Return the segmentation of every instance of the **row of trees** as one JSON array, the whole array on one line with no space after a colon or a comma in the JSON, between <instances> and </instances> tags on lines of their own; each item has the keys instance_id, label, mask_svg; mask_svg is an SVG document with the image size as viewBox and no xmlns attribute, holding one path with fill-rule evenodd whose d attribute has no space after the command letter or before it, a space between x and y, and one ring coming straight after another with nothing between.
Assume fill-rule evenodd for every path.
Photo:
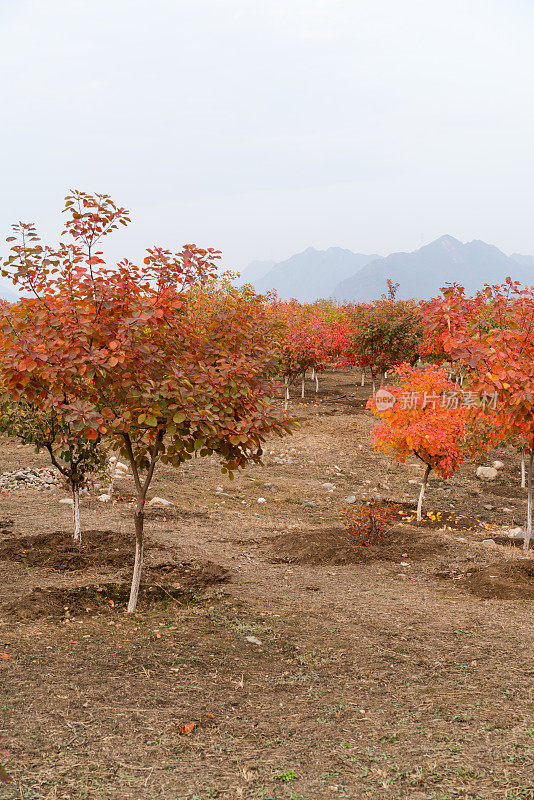
<instances>
[{"instance_id":1,"label":"row of trees","mask_svg":"<svg viewBox=\"0 0 534 800\"><path fill-rule=\"evenodd\" d=\"M259 295L249 286L235 288L228 277L217 275L219 252L186 245L179 253L157 247L149 248L141 266L126 260L108 266L99 247L102 239L130 220L127 209L118 207L109 196L75 192L65 199L65 228L58 246L42 245L33 224L17 223L3 272L23 289L23 300L1 306L0 345L0 429L48 451L52 462L72 487L75 539L81 541L80 492L89 474L105 470L111 451L119 452L129 462L138 498L134 514L135 555L129 611L135 610L142 569L145 501L158 461L176 466L195 456L217 455L229 476L251 461L261 462L262 444L269 434L283 435L292 429L277 399L279 384L285 385L287 408L288 386L308 373L328 368L368 368L375 384L394 368L397 380L391 387L397 403L384 413L373 398L369 404L382 418L374 442L401 460L413 452L427 465L418 508L419 519L427 478L432 469L447 478L463 461L488 448L495 440L511 442L528 453L528 517L526 547L531 534L534 433L534 296L511 282L502 287L488 287L473 298L466 298L460 286L449 287L439 298L421 303L396 299L397 286L389 282L387 294L372 304L340 304L324 300L311 304L279 301L276 297ZM471 393L498 393L498 403L489 415L485 408L401 403L401 398L417 394L437 398L452 393L451 371L461 375ZM415 369L421 355L446 368Z\"/></svg>"}]
</instances>

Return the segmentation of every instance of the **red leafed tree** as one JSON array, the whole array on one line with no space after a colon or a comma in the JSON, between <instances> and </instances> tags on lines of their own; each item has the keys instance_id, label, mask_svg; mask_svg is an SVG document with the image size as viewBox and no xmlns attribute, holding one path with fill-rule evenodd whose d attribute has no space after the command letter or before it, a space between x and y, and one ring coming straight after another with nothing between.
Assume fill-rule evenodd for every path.
<instances>
[{"instance_id":1,"label":"red leafed tree","mask_svg":"<svg viewBox=\"0 0 534 800\"><path fill-rule=\"evenodd\" d=\"M455 472L467 456L473 456L489 446L491 426L486 419L474 418L469 406L462 406L457 387L449 380L445 371L436 369L419 370L405 364L394 371L395 383L387 388L395 398L394 404L386 410L378 412L376 396L370 399L367 406L380 417L380 423L374 433L374 446L377 451L381 450L392 455L400 462L404 462L409 455L414 454L424 463L425 469L417 507L417 520L421 522L422 506L429 475L433 470L446 479Z\"/></svg>"},{"instance_id":2,"label":"red leafed tree","mask_svg":"<svg viewBox=\"0 0 534 800\"><path fill-rule=\"evenodd\" d=\"M281 326L278 349L278 374L283 378L286 389L286 404L289 397L289 387L299 375L302 380L302 396L304 396L304 379L307 370L312 369L318 371L325 368L333 351L334 342L332 328L320 319L313 307L303 305L294 300L287 303L277 302L273 303L272 310L273 315Z\"/></svg>"},{"instance_id":3,"label":"red leafed tree","mask_svg":"<svg viewBox=\"0 0 534 800\"><path fill-rule=\"evenodd\" d=\"M364 369L370 368L373 384L379 379L383 379L385 373L402 363L414 364L419 359L419 347L422 336L422 328L420 312L415 300L396 300L398 286L388 279L388 292L373 304L359 304L352 307L349 312L349 319L340 329L339 334L345 339L344 358L343 363L347 366L358 365Z\"/></svg>"},{"instance_id":4,"label":"red leafed tree","mask_svg":"<svg viewBox=\"0 0 534 800\"><path fill-rule=\"evenodd\" d=\"M14 357L7 373L10 391L30 396L47 410L58 396L78 421L81 435L91 441L102 435L129 460L137 494L135 513L135 558L128 612L136 609L143 557L145 500L159 460L177 466L194 455L218 454L229 473L261 459L263 442L270 433L282 435L291 428L278 409L271 377L274 368L270 347L274 323L263 298L249 289L235 289L227 282L214 283L218 252L186 245L179 253L156 247L149 249L141 267L126 260L109 267L97 247L99 239L129 220L127 211L116 206L108 196L75 192L66 199L66 233L73 239L52 250L35 243L16 242L8 268L35 297L34 316L40 332L25 355L33 358L31 370ZM40 392L40 376L44 372L53 391L45 398Z\"/></svg>"},{"instance_id":5,"label":"red leafed tree","mask_svg":"<svg viewBox=\"0 0 534 800\"><path fill-rule=\"evenodd\" d=\"M528 455L528 494L524 548L528 550L532 536L533 465L534 459L534 288L525 288L508 278L504 284L486 287L473 298L466 298L462 287L454 286L443 289L443 295L430 303L425 313L425 324L431 334L440 331L444 349L454 363L467 372L465 385L479 394L497 395L498 399L494 421L502 436L522 442Z\"/></svg>"}]
</instances>

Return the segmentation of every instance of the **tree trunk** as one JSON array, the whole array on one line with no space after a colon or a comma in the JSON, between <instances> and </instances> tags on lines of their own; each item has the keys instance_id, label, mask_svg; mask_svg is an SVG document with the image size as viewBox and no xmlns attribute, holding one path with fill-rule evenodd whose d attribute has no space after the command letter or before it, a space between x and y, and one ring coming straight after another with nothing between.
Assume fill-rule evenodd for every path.
<instances>
[{"instance_id":1,"label":"tree trunk","mask_svg":"<svg viewBox=\"0 0 534 800\"><path fill-rule=\"evenodd\" d=\"M73 512L74 534L74 540L79 544L81 544L82 538L81 532L80 511L80 493L78 484L72 484L73 506Z\"/></svg>"},{"instance_id":2,"label":"tree trunk","mask_svg":"<svg viewBox=\"0 0 534 800\"><path fill-rule=\"evenodd\" d=\"M116 459L111 467L110 474L110 480L107 494L112 498L113 497L115 476L118 459Z\"/></svg>"},{"instance_id":3,"label":"tree trunk","mask_svg":"<svg viewBox=\"0 0 534 800\"><path fill-rule=\"evenodd\" d=\"M315 379L316 374L315 369L316 368L312 368L312 374L311 376L312 380Z\"/></svg>"},{"instance_id":4,"label":"tree trunk","mask_svg":"<svg viewBox=\"0 0 534 800\"><path fill-rule=\"evenodd\" d=\"M429 475L431 471L431 467L427 464L425 471L423 479L421 486L417 508L417 521L421 523L422 517L422 506L424 497Z\"/></svg>"},{"instance_id":5,"label":"tree trunk","mask_svg":"<svg viewBox=\"0 0 534 800\"><path fill-rule=\"evenodd\" d=\"M315 392L318 393L319 391L319 381L317 373L315 375Z\"/></svg>"},{"instance_id":6,"label":"tree trunk","mask_svg":"<svg viewBox=\"0 0 534 800\"><path fill-rule=\"evenodd\" d=\"M304 398L305 396L305 373L302 377L301 388L301 398Z\"/></svg>"},{"instance_id":7,"label":"tree trunk","mask_svg":"<svg viewBox=\"0 0 534 800\"><path fill-rule=\"evenodd\" d=\"M528 552L532 535L532 479L534 456L534 448L532 448L529 454L528 477L528 488L527 511L527 516L524 543L524 551Z\"/></svg>"},{"instance_id":8,"label":"tree trunk","mask_svg":"<svg viewBox=\"0 0 534 800\"><path fill-rule=\"evenodd\" d=\"M289 377L285 376L284 381L284 409L286 412L288 408L289 394L288 378Z\"/></svg>"},{"instance_id":9,"label":"tree trunk","mask_svg":"<svg viewBox=\"0 0 534 800\"><path fill-rule=\"evenodd\" d=\"M526 478L525 457L524 448L522 448L521 453L521 488L525 488L526 486Z\"/></svg>"},{"instance_id":10,"label":"tree trunk","mask_svg":"<svg viewBox=\"0 0 534 800\"><path fill-rule=\"evenodd\" d=\"M362 387L365 386L365 373L366 372L362 371L361 378L361 385Z\"/></svg>"},{"instance_id":11,"label":"tree trunk","mask_svg":"<svg viewBox=\"0 0 534 800\"><path fill-rule=\"evenodd\" d=\"M127 611L129 613L134 613L136 609L139 591L143 561L144 541L144 498L138 502L134 518L135 526L135 556L133 573L130 594Z\"/></svg>"}]
</instances>

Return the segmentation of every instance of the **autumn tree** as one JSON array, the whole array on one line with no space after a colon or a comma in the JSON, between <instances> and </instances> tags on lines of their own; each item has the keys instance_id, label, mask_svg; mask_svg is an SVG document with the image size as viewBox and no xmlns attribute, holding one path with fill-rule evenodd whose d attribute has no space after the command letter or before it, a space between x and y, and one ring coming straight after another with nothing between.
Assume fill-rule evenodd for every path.
<instances>
[{"instance_id":1,"label":"autumn tree","mask_svg":"<svg viewBox=\"0 0 534 800\"><path fill-rule=\"evenodd\" d=\"M273 315L281 329L277 350L278 374L284 380L286 407L289 396L289 387L299 376L301 380L301 396L304 397L306 372L311 368L315 372L325 368L329 361L333 346L333 336L331 327L320 318L313 307L293 300L287 303L276 301L271 306Z\"/></svg>"},{"instance_id":2,"label":"autumn tree","mask_svg":"<svg viewBox=\"0 0 534 800\"><path fill-rule=\"evenodd\" d=\"M443 288L442 295L430 303L425 314L425 325L430 332L440 331L444 348L453 362L465 370L467 375L465 383L472 391L498 397L498 402L493 416L502 436L523 443L528 458L527 471L528 492L524 549L528 550L532 536L533 477L534 455L534 288L526 288L508 278L504 284L487 286L472 298L466 298L463 287L455 286Z\"/></svg>"},{"instance_id":3,"label":"autumn tree","mask_svg":"<svg viewBox=\"0 0 534 800\"><path fill-rule=\"evenodd\" d=\"M80 513L80 493L86 484L88 476L103 471L105 467L106 456L102 444L102 438L100 432L96 439L89 439L80 433L80 423L77 416L58 403L55 408L48 408L41 410L38 404L26 401L22 396L15 400L7 399L7 393L3 402L0 406L0 431L19 438L24 444L32 444L38 452L44 449L48 453L51 463L61 474L70 488L72 496L73 512L73 537L80 545L82 541L82 529ZM0 352L0 365L3 359Z\"/></svg>"},{"instance_id":4,"label":"autumn tree","mask_svg":"<svg viewBox=\"0 0 534 800\"><path fill-rule=\"evenodd\" d=\"M433 369L419 370L408 365L397 367L393 375L394 383L388 386L388 392L391 396L390 404L384 408L380 406L380 393L370 399L367 406L381 419L374 433L374 447L394 456L397 461L404 463L407 457L413 454L424 464L425 469L417 506L417 520L421 522L423 501L430 474L433 470L444 478L450 477L459 467L466 457L474 457L489 445L492 427L488 421L482 417L473 418L470 406L463 405L456 386L448 378L444 370Z\"/></svg>"},{"instance_id":5,"label":"autumn tree","mask_svg":"<svg viewBox=\"0 0 534 800\"><path fill-rule=\"evenodd\" d=\"M353 307L349 322L345 327L346 335L345 362L347 366L356 365L370 369L374 386L377 380L383 380L385 373L402 363L415 364L419 357L419 345L423 332L418 304L412 300L399 300L395 297L399 286L388 279L388 292L373 304L358 304Z\"/></svg>"},{"instance_id":6,"label":"autumn tree","mask_svg":"<svg viewBox=\"0 0 534 800\"><path fill-rule=\"evenodd\" d=\"M103 436L129 461L137 495L135 513L135 558L128 612L136 609L143 558L145 501L158 461L178 466L191 457L217 454L230 475L251 461L261 462L262 444L269 434L284 435L291 427L280 413L272 380L273 360L270 346L273 323L264 299L246 287L238 290L227 283L213 283L219 252L187 245L177 252L157 247L149 248L142 267L126 260L109 267L97 247L99 240L130 220L126 210L116 206L109 196L74 192L65 201L67 240L54 249L23 241L26 228L22 227L7 268L35 296L34 317L40 332L27 353L33 368L13 358L6 377L10 392L26 396L47 410L52 401L40 395L42 373L75 418L82 436L92 442Z\"/></svg>"}]
</instances>

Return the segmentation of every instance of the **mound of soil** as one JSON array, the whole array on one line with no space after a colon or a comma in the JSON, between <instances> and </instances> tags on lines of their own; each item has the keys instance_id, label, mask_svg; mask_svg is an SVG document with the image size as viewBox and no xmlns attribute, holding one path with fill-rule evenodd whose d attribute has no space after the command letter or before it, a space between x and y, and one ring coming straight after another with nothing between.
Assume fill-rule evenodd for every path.
<instances>
[{"instance_id":1,"label":"mound of soil","mask_svg":"<svg viewBox=\"0 0 534 800\"><path fill-rule=\"evenodd\" d=\"M42 566L62 571L74 571L96 566L121 567L133 560L133 538L131 534L123 534L112 531L103 531L94 530L83 532L83 540L81 545L76 544L69 533L59 532L12 538L0 544L0 559L19 562L32 567Z\"/></svg>"},{"instance_id":2,"label":"mound of soil","mask_svg":"<svg viewBox=\"0 0 534 800\"><path fill-rule=\"evenodd\" d=\"M95 586L86 586L71 588L36 588L28 595L1 605L1 611L22 620L28 620L40 618L63 618L73 616L93 616L97 614L123 612L127 605L130 588L129 582ZM155 606L166 605L172 602L179 602L183 604L198 602L193 591L172 587L144 585L140 588L138 610L146 610Z\"/></svg>"},{"instance_id":3,"label":"mound of soil","mask_svg":"<svg viewBox=\"0 0 534 800\"><path fill-rule=\"evenodd\" d=\"M447 544L438 537L422 533L414 529L402 528L395 528L387 533L384 543L371 546L355 546L353 537L347 530L338 528L303 531L294 531L281 534L272 540L272 562L283 562L317 566L368 563L374 561L401 561L407 558L414 560L421 560L443 550Z\"/></svg>"},{"instance_id":4,"label":"mound of soil","mask_svg":"<svg viewBox=\"0 0 534 800\"><path fill-rule=\"evenodd\" d=\"M530 559L518 560L496 563L486 567L472 568L465 573L463 585L476 596L485 599L500 599L505 600L534 599L534 561Z\"/></svg>"},{"instance_id":5,"label":"mound of soil","mask_svg":"<svg viewBox=\"0 0 534 800\"><path fill-rule=\"evenodd\" d=\"M504 484L498 485L491 484L486 488L486 493L490 493L495 496L514 499L525 499L527 494L527 489L516 485L515 486Z\"/></svg>"},{"instance_id":6,"label":"mound of soil","mask_svg":"<svg viewBox=\"0 0 534 800\"><path fill-rule=\"evenodd\" d=\"M0 534L6 535L11 534L14 523L13 519L7 519L3 518L5 519L0 519Z\"/></svg>"},{"instance_id":7,"label":"mound of soil","mask_svg":"<svg viewBox=\"0 0 534 800\"><path fill-rule=\"evenodd\" d=\"M231 572L222 566L211 561L199 562L166 563L147 567L144 573L152 583L161 580L176 585L193 588L203 588L215 584L225 583L231 580Z\"/></svg>"}]
</instances>

